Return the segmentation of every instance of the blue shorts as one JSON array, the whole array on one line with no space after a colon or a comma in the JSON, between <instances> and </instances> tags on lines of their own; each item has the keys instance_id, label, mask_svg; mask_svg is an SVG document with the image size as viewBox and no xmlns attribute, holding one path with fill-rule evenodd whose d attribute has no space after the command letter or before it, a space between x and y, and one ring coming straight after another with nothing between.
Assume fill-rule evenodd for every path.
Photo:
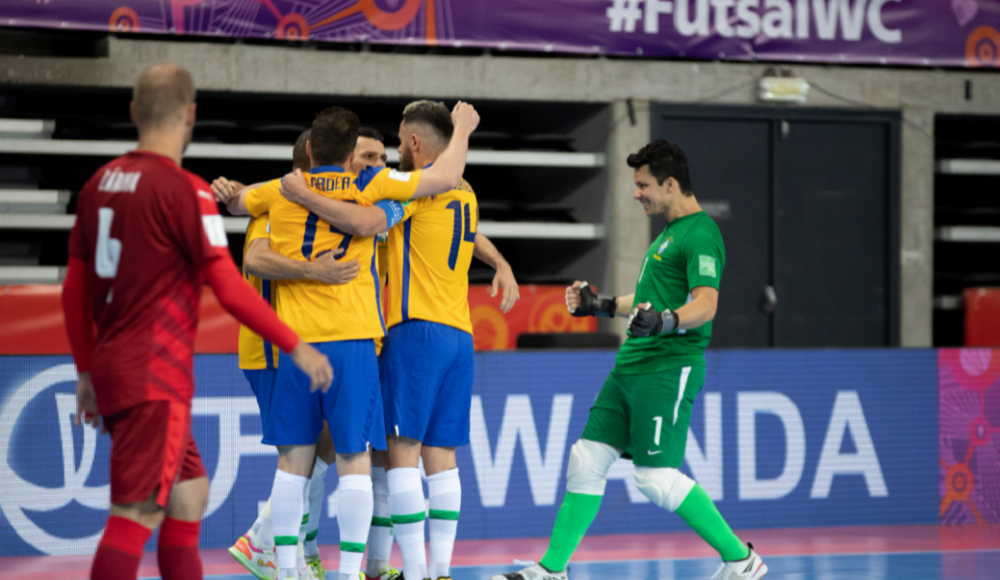
<instances>
[{"instance_id":1,"label":"blue shorts","mask_svg":"<svg viewBox=\"0 0 1000 580\"><path fill-rule=\"evenodd\" d=\"M244 374L258 403L262 418L265 414L265 405L269 401L270 397L261 396L269 393L273 390L277 373L277 368L251 370L243 369Z\"/></svg>"},{"instance_id":2,"label":"blue shorts","mask_svg":"<svg viewBox=\"0 0 1000 580\"><path fill-rule=\"evenodd\" d=\"M323 419L327 421L337 453L345 454L367 451L369 442L375 449L385 449L384 424L380 410L382 405L374 340L366 339L311 344L328 357L334 371L334 381L328 393L309 392L310 379L297 368L288 354L281 352L274 387L268 394L259 394L264 433L262 443L269 445L314 445L323 427Z\"/></svg>"},{"instance_id":3,"label":"blue shorts","mask_svg":"<svg viewBox=\"0 0 1000 580\"><path fill-rule=\"evenodd\" d=\"M447 325L419 320L412 320L393 326L389 331L379 362L385 412L385 425L398 435L421 441L424 445L439 447L455 447L469 444L471 402L473 378L473 338L471 334Z\"/></svg>"}]
</instances>

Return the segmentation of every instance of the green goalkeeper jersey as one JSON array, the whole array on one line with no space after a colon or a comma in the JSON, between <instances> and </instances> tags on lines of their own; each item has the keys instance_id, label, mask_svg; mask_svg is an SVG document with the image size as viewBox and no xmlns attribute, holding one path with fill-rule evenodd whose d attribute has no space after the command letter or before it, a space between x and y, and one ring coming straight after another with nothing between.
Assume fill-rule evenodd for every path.
<instances>
[{"instance_id":1,"label":"green goalkeeper jersey","mask_svg":"<svg viewBox=\"0 0 1000 580\"><path fill-rule=\"evenodd\" d=\"M633 306L650 301L655 311L676 310L691 300L691 290L702 285L718 289L725 264L725 250L720 230L716 224L703 210L671 221L652 244L644 257L636 287ZM710 341L713 323L709 322L697 328L640 338L629 335L616 357L615 371L624 374L645 374L671 368L705 365L704 352Z\"/></svg>"}]
</instances>

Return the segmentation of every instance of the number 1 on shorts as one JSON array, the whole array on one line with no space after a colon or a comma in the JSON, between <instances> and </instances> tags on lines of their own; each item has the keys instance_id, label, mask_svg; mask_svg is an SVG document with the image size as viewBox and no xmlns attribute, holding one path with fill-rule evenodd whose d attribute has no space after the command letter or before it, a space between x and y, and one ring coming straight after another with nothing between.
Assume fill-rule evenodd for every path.
<instances>
[{"instance_id":1,"label":"number 1 on shorts","mask_svg":"<svg viewBox=\"0 0 1000 580\"><path fill-rule=\"evenodd\" d=\"M662 416L657 416L652 418L656 425L654 437L654 445L659 447L660 441L661 432L662 424Z\"/></svg>"}]
</instances>

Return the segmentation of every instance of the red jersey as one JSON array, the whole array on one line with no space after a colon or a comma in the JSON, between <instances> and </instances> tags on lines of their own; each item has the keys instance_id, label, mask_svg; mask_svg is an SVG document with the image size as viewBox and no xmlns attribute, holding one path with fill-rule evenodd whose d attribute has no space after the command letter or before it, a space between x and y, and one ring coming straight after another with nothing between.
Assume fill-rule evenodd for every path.
<instances>
[{"instance_id":1,"label":"red jersey","mask_svg":"<svg viewBox=\"0 0 1000 580\"><path fill-rule=\"evenodd\" d=\"M151 152L133 151L106 164L85 184L78 198L77 220L70 237L70 258L87 262L93 312L97 331L92 357L92 379L101 415L109 415L144 401L163 400L190 404L194 393L192 362L204 268L217 259L231 260L225 230L209 185L198 177L178 167L172 159Z\"/></svg>"}]
</instances>

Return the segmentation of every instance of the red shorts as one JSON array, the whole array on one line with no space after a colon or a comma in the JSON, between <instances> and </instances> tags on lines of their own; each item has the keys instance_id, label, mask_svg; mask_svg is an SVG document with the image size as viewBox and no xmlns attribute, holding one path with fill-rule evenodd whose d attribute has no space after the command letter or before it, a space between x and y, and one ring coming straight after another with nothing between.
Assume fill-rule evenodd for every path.
<instances>
[{"instance_id":1,"label":"red shorts","mask_svg":"<svg viewBox=\"0 0 1000 580\"><path fill-rule=\"evenodd\" d=\"M188 406L165 401L146 401L104 418L112 438L110 465L111 477L111 502L117 504L143 503L156 491L156 503L163 508L167 508L173 483L206 476L200 455L191 433L191 415Z\"/></svg>"}]
</instances>

